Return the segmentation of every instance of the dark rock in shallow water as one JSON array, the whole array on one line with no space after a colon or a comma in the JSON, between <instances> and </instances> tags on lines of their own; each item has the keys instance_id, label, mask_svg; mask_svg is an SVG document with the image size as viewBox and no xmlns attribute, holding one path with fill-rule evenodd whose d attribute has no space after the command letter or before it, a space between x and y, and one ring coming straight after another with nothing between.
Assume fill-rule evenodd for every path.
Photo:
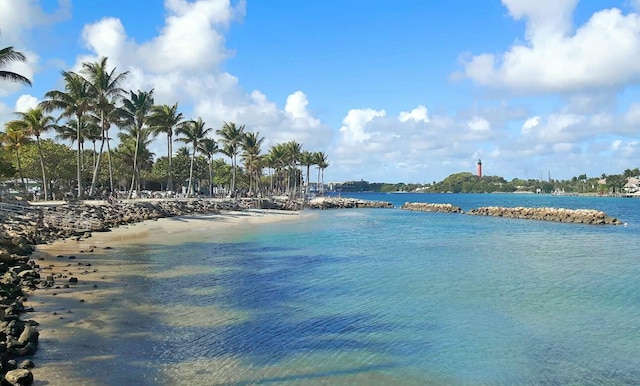
<instances>
[{"instance_id":1,"label":"dark rock in shallow water","mask_svg":"<svg viewBox=\"0 0 640 386\"><path fill-rule=\"evenodd\" d=\"M6 373L4 378L2 381L2 385L15 386L27 386L32 385L34 380L33 375L29 370L25 369L15 369L17 370L12 370Z\"/></svg>"}]
</instances>

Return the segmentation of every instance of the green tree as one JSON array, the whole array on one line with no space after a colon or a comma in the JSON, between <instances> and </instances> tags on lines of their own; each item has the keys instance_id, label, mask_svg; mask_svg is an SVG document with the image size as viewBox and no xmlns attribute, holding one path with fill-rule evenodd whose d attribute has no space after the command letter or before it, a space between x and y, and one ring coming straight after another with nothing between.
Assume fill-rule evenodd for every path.
<instances>
[{"instance_id":1,"label":"green tree","mask_svg":"<svg viewBox=\"0 0 640 386\"><path fill-rule=\"evenodd\" d=\"M81 72L89 85L89 91L92 111L96 113L101 123L102 135L102 140L94 171L89 194L93 196L99 170L101 157L106 141L109 167L109 181L111 190L113 190L113 181L110 144L108 132L111 124L118 121L120 117L120 111L116 105L122 98L124 90L119 86L128 74L129 71L117 74L115 67L109 71L107 63L108 59L104 57L96 62L83 62Z\"/></svg>"},{"instance_id":2,"label":"green tree","mask_svg":"<svg viewBox=\"0 0 640 386\"><path fill-rule=\"evenodd\" d=\"M315 164L315 159L314 154L310 152L305 150L300 155L300 164L306 168L305 191L305 198L309 196L310 180L310 170L311 166Z\"/></svg>"},{"instance_id":3,"label":"green tree","mask_svg":"<svg viewBox=\"0 0 640 386\"><path fill-rule=\"evenodd\" d=\"M328 159L327 155L323 152L318 152L314 153L314 162L316 166L317 164L319 174L318 175L318 182L321 188L320 194L324 196L324 170L329 167Z\"/></svg>"},{"instance_id":4,"label":"green tree","mask_svg":"<svg viewBox=\"0 0 640 386\"><path fill-rule=\"evenodd\" d=\"M216 141L210 138L204 138L200 141L198 150L206 156L208 162L209 172L209 195L213 196L214 192L213 191L213 177L214 173L213 168L213 157L219 150L218 145Z\"/></svg>"},{"instance_id":5,"label":"green tree","mask_svg":"<svg viewBox=\"0 0 640 386\"><path fill-rule=\"evenodd\" d=\"M178 113L178 102L172 106L165 105L153 106L151 114L148 121L150 128L155 135L163 133L167 135L167 154L168 158L167 179L167 190L173 191L172 166L172 157L173 131L183 122L183 117L182 113Z\"/></svg>"},{"instance_id":6,"label":"green tree","mask_svg":"<svg viewBox=\"0 0 640 386\"><path fill-rule=\"evenodd\" d=\"M21 130L30 135L35 136L37 145L42 174L42 180L45 202L49 196L49 192L45 169L45 163L41 147L41 135L50 130L54 130L56 126L53 116L45 115L42 109L37 107L29 109L27 112L20 112L16 113L19 117L18 119L7 123L7 127L13 130Z\"/></svg>"},{"instance_id":7,"label":"green tree","mask_svg":"<svg viewBox=\"0 0 640 386\"><path fill-rule=\"evenodd\" d=\"M224 122L222 128L217 130L216 133L221 137L220 142L223 146L222 153L230 157L232 170L232 180L230 188L231 193L235 195L236 186L237 164L237 155L239 154L244 135L245 125L237 126L232 122Z\"/></svg>"},{"instance_id":8,"label":"green tree","mask_svg":"<svg viewBox=\"0 0 640 386\"><path fill-rule=\"evenodd\" d=\"M261 145L265 138L260 136L259 132L246 132L242 140L243 157L245 162L245 166L249 177L249 193L254 193L253 187L255 187L255 193L260 191L259 185L261 173Z\"/></svg>"},{"instance_id":9,"label":"green tree","mask_svg":"<svg viewBox=\"0 0 640 386\"><path fill-rule=\"evenodd\" d=\"M23 170L22 169L20 159L20 152L22 148L26 145L31 142L29 135L25 130L17 129L12 128L5 125L7 128L6 132L2 136L2 142L5 147L10 151L14 153L17 167L18 174L21 180L24 194L28 193L27 192L27 187L25 183ZM17 180L16 183L17 186Z\"/></svg>"},{"instance_id":10,"label":"green tree","mask_svg":"<svg viewBox=\"0 0 640 386\"><path fill-rule=\"evenodd\" d=\"M47 112L57 110L61 110L60 118L70 119L75 117L76 128L77 156L77 176L78 198L83 199L82 168L82 159L81 161L83 139L81 139L82 135L82 131L83 119L89 110L90 106L91 96L89 92L89 85L83 77L75 73L64 71L62 73L65 84L65 91L56 90L47 92L44 100L40 103L40 107Z\"/></svg>"},{"instance_id":11,"label":"green tree","mask_svg":"<svg viewBox=\"0 0 640 386\"><path fill-rule=\"evenodd\" d=\"M24 54L20 52L13 50L15 49L11 46L0 49L0 79L18 83L22 83L31 86L31 81L27 78L21 75L14 72L8 71L3 69L10 63L15 62L25 62L26 58Z\"/></svg>"},{"instance_id":12,"label":"green tree","mask_svg":"<svg viewBox=\"0 0 640 386\"><path fill-rule=\"evenodd\" d=\"M123 100L124 122L125 127L135 128L135 147L133 159L133 166L131 182L128 197L131 198L136 181L136 177L140 178L140 171L138 168L137 160L140 145L141 135L148 139L149 131L146 126L148 117L154 104L153 95L153 89L147 92L138 90L137 94L130 90L130 97Z\"/></svg>"},{"instance_id":13,"label":"green tree","mask_svg":"<svg viewBox=\"0 0 640 386\"><path fill-rule=\"evenodd\" d=\"M187 196L191 197L193 190L193 170L196 154L199 148L200 143L212 129L210 128L205 128L205 122L199 117L195 120L187 121L180 125L176 131L177 134L182 136L176 139L178 140L191 145L192 151L189 176L189 186Z\"/></svg>"}]
</instances>

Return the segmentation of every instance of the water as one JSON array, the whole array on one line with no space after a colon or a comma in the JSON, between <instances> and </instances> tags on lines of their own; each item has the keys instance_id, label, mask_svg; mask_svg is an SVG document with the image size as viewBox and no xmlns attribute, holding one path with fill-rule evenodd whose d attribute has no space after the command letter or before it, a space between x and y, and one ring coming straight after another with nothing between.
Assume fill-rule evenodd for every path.
<instances>
[{"instance_id":1,"label":"water","mask_svg":"<svg viewBox=\"0 0 640 386\"><path fill-rule=\"evenodd\" d=\"M255 227L248 233L215 235L187 245L134 245L110 259L137 264L139 279L144 281L130 296L156 308L154 313L145 317L145 338L129 340L126 348L117 357L138 384L235 385L274 384L376 384L529 385L590 384L623 385L640 383L640 199L487 194L469 195L360 194L355 196L367 199L392 201L398 207L405 201L443 202L461 206L464 210L487 205L583 208L599 209L628 223L624 226L594 226L448 214L410 212L397 209L365 209L322 211L291 221Z\"/></svg>"}]
</instances>

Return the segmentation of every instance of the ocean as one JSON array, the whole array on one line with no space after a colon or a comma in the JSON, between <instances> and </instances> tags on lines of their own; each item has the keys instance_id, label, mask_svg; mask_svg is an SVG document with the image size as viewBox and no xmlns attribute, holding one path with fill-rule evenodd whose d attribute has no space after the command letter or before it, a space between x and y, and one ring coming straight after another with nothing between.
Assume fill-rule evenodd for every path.
<instances>
[{"instance_id":1,"label":"ocean","mask_svg":"<svg viewBox=\"0 0 640 386\"><path fill-rule=\"evenodd\" d=\"M294 220L253 226L245 231L213 234L181 244L133 245L105 257L115 264L130 264L137 273L126 281L133 289L127 296L152 311L141 316L140 334L123 334L100 354L110 355L115 376L97 384L189 385L640 385L640 199L506 194L389 194L361 193L348 196L393 202L397 209L354 209L315 211ZM450 214L411 212L398 209L405 202L451 203L466 210L489 205L598 209L627 223L623 226L596 226ZM73 371L90 376L91 368L84 367ZM46 346L40 360L47 361Z\"/></svg>"}]
</instances>

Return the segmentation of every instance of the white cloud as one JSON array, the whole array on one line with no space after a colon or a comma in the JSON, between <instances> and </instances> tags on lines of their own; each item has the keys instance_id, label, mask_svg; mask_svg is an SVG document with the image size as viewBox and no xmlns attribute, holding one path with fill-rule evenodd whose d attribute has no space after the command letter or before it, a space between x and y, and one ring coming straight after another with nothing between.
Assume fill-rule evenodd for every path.
<instances>
[{"instance_id":1,"label":"white cloud","mask_svg":"<svg viewBox=\"0 0 640 386\"><path fill-rule=\"evenodd\" d=\"M525 38L527 43L516 43L507 51L500 55L488 54L479 54L463 61L463 76L481 85L512 90L521 93L572 92L602 88L620 87L640 77L640 17L637 13L623 14L618 8L607 9L594 13L590 19L572 34L571 16L577 1L573 0L547 0L543 1L503 0L513 18L527 20Z\"/></svg>"},{"instance_id":2,"label":"white cloud","mask_svg":"<svg viewBox=\"0 0 640 386\"><path fill-rule=\"evenodd\" d=\"M485 119L481 117L473 117L473 118L468 121L467 120L467 125L469 129L470 129L474 132L485 132L490 130L490 123Z\"/></svg>"},{"instance_id":3,"label":"white cloud","mask_svg":"<svg viewBox=\"0 0 640 386\"><path fill-rule=\"evenodd\" d=\"M539 125L540 121L540 117L538 116L533 116L535 117L528 118L524 123L521 130L523 134L525 134L530 133L533 129L534 128Z\"/></svg>"},{"instance_id":4,"label":"white cloud","mask_svg":"<svg viewBox=\"0 0 640 386\"><path fill-rule=\"evenodd\" d=\"M317 119L311 116L307 110L307 106L309 103L306 94L301 91L296 91L288 96L284 110L293 121L294 126L305 128L306 127L316 127L320 125L320 121Z\"/></svg>"},{"instance_id":5,"label":"white cloud","mask_svg":"<svg viewBox=\"0 0 640 386\"><path fill-rule=\"evenodd\" d=\"M400 122L406 122L412 120L416 122L421 122L428 123L430 120L428 115L428 111L426 107L421 104L414 109L410 111L404 111L400 113L398 118Z\"/></svg>"},{"instance_id":6,"label":"white cloud","mask_svg":"<svg viewBox=\"0 0 640 386\"><path fill-rule=\"evenodd\" d=\"M39 102L38 98L34 97L30 95L21 95L17 100L16 102L15 109L16 112L25 112L32 108L35 108Z\"/></svg>"},{"instance_id":7,"label":"white cloud","mask_svg":"<svg viewBox=\"0 0 640 386\"><path fill-rule=\"evenodd\" d=\"M383 110L375 110L368 108L366 109L353 109L349 111L347 115L343 120L343 125L340 129L344 141L349 144L362 142L370 138L374 134L364 131L367 124L378 117L384 117L387 113Z\"/></svg>"}]
</instances>

